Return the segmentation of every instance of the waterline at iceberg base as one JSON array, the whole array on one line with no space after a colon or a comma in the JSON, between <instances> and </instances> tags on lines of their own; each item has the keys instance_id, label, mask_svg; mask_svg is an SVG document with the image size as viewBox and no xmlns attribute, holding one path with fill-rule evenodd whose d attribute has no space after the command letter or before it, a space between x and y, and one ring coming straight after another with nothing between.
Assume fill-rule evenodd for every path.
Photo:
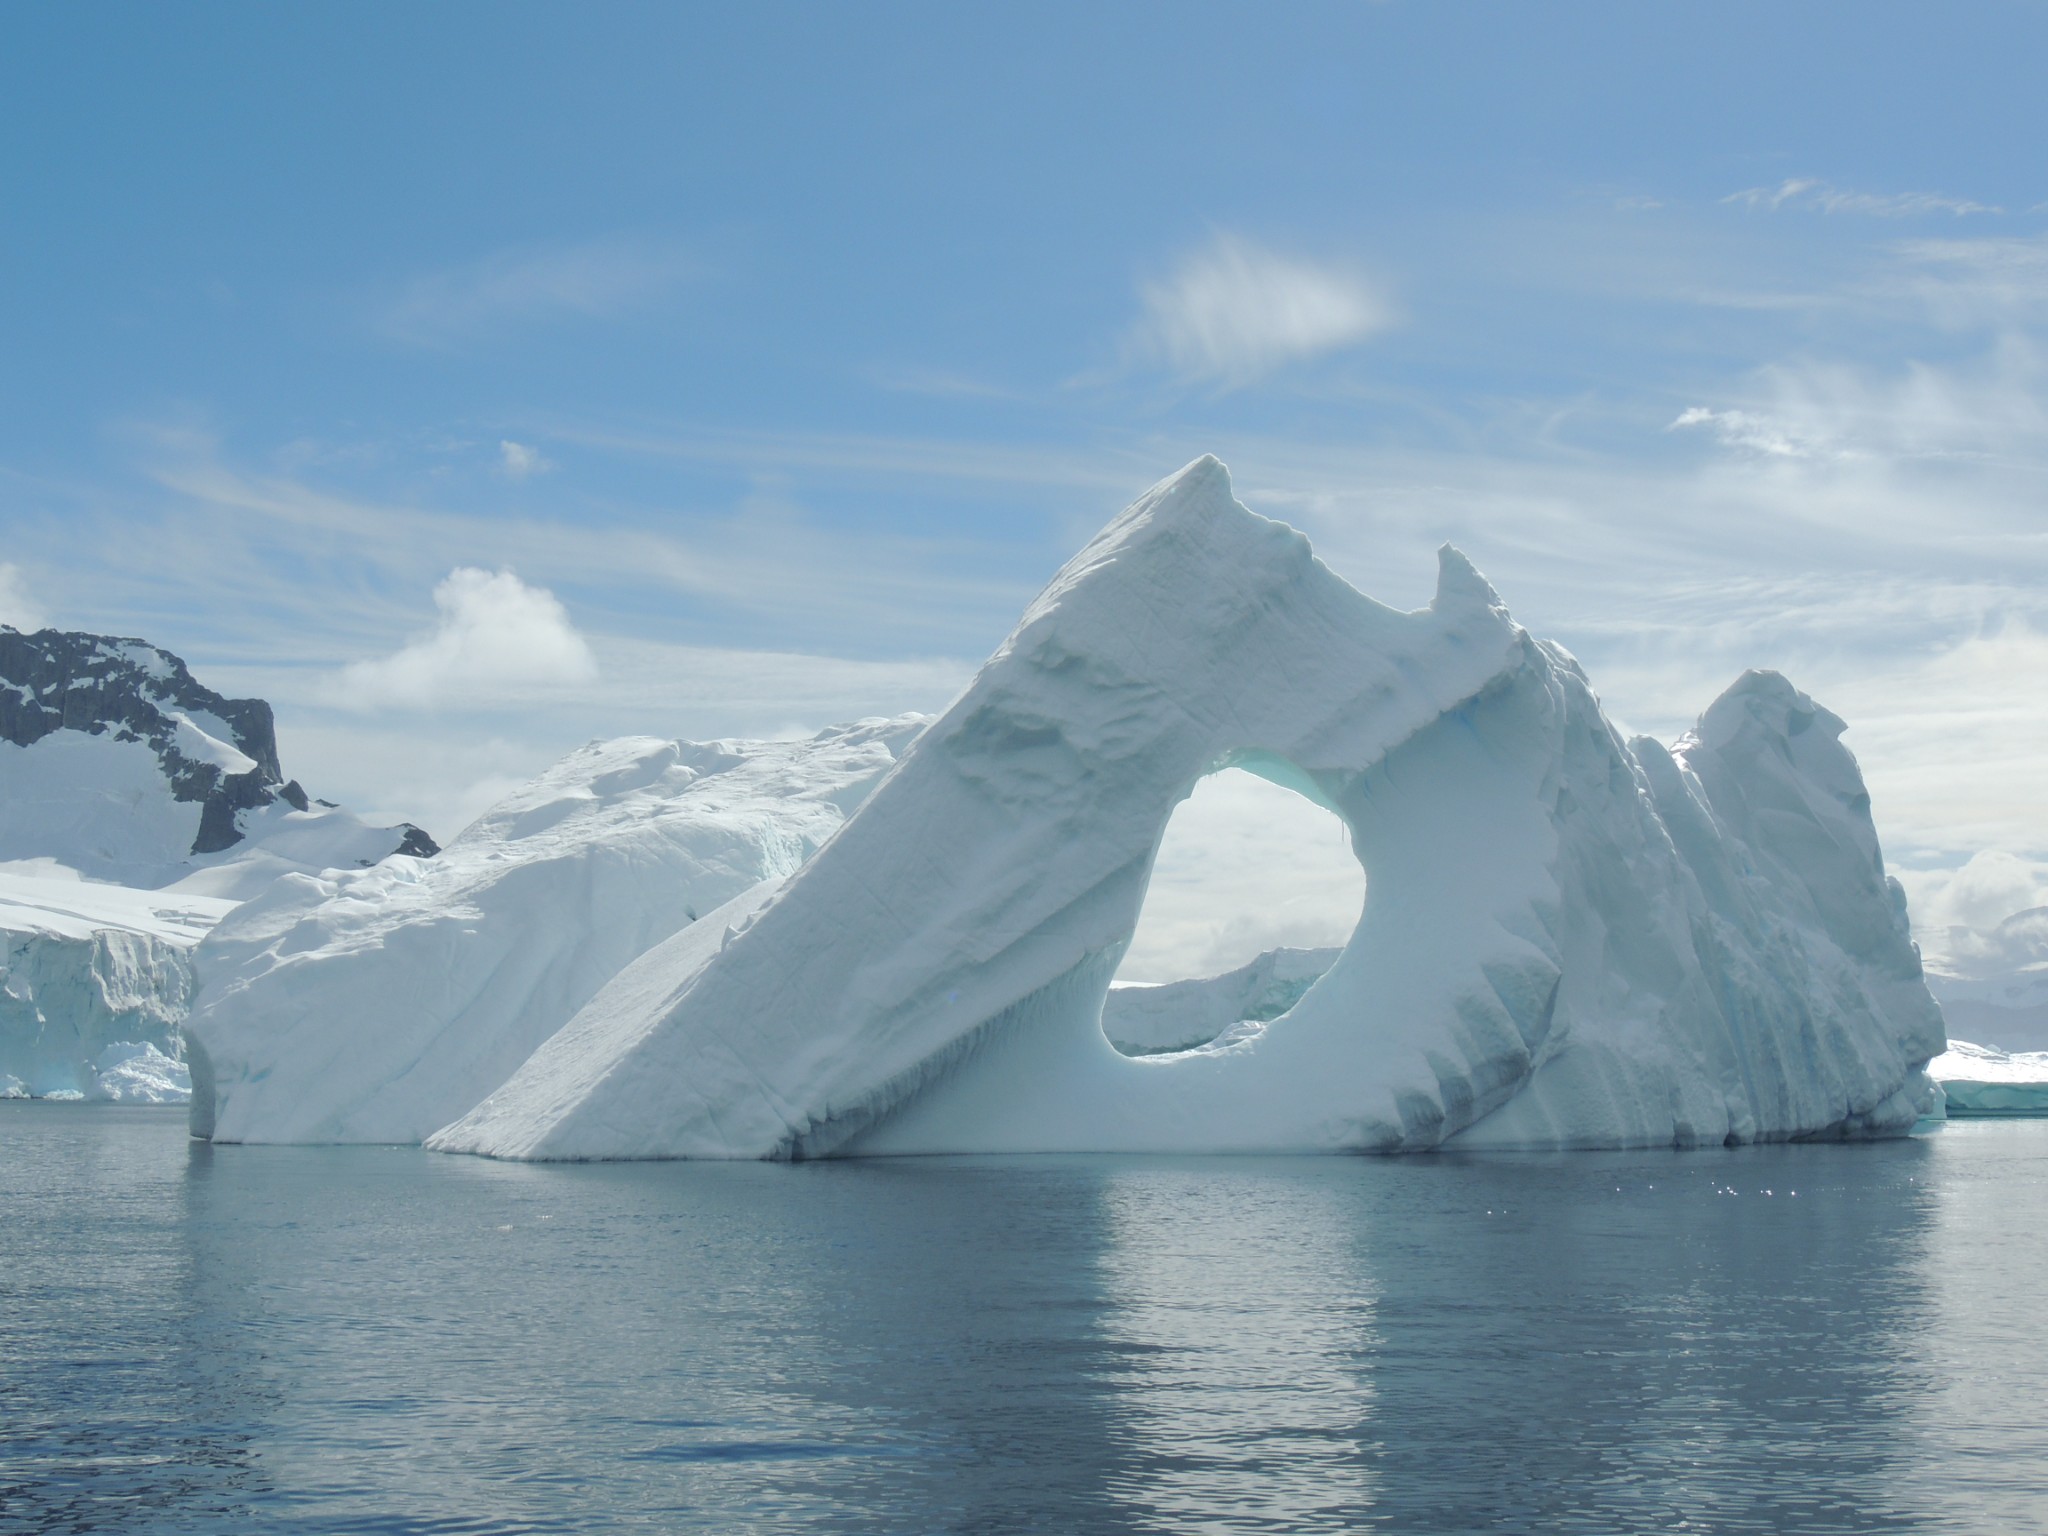
<instances>
[{"instance_id":1,"label":"waterline at iceberg base","mask_svg":"<svg viewBox=\"0 0 2048 1536\"><path fill-rule=\"evenodd\" d=\"M520 1159L763 1158L958 1152L1319 1152L1684 1145L1904 1133L1934 1100L1924 1066L1946 1043L1840 722L1774 673L1745 674L1673 748L1617 734L1573 658L1522 630L1465 557L1446 547L1430 606L1403 613L1359 593L1318 562L1303 536L1236 503L1223 465L1206 457L1148 492L1063 568L957 702L911 742L842 827L794 873L764 881L644 952L469 1109L426 1138L437 1149ZM1104 1038L1102 1011L1170 812L1204 774L1239 765L1312 797L1344 820L1369 881L1365 912L1337 959L1285 1012L1186 1050L1126 1056ZM195 1130L251 1141L296 1139L272 1069L306 1046L303 1029L214 1031L202 1009L192 1025ZM490 1018L469 1017L467 1060L490 1054Z\"/></svg>"}]
</instances>

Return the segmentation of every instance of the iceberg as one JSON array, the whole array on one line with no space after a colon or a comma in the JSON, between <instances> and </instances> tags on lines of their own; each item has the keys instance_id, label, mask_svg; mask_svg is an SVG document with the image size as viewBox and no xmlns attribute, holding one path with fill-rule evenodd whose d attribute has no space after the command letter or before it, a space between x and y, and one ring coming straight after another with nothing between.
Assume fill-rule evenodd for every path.
<instances>
[{"instance_id":1,"label":"iceberg","mask_svg":"<svg viewBox=\"0 0 2048 1536\"><path fill-rule=\"evenodd\" d=\"M636 958L671 935L721 921L719 908L794 871L833 834L925 722L909 716L831 728L807 740L683 742L638 736L588 744L494 807L432 859L395 855L368 869L285 875L221 922L193 956L199 987L185 1030L195 1134L226 1142L416 1143L487 1095Z\"/></svg>"},{"instance_id":2,"label":"iceberg","mask_svg":"<svg viewBox=\"0 0 2048 1536\"><path fill-rule=\"evenodd\" d=\"M1946 1051L1929 1062L1928 1073L1943 1089L1945 1116L1953 1118L2048 1115L2048 1052L2009 1052L1968 1042L1951 1040Z\"/></svg>"},{"instance_id":3,"label":"iceberg","mask_svg":"<svg viewBox=\"0 0 2048 1536\"><path fill-rule=\"evenodd\" d=\"M921 734L843 828L801 868L649 951L523 1059L496 1055L508 1075L426 1142L436 1149L518 1159L767 1158L958 1152L1389 1152L1440 1147L1618 1147L1901 1134L1934 1102L1925 1065L1946 1042L1840 721L1775 673L1746 673L1672 749L1617 733L1574 659L1521 629L1469 561L1446 546L1431 604L1406 613L1367 598L1318 562L1303 535L1237 504L1222 464L1204 457L1140 498L1062 569L953 707ZM1369 883L1359 925L1330 965L1275 1017L1243 1021L1195 1048L1126 1055L1105 1034L1106 1004L1169 813L1207 772L1238 765L1310 797L1344 820ZM312 1090L340 1065L266 1047ZM389 1132L422 1123L410 1089L403 1117L360 1112ZM334 1129L337 1122L288 1117L265 1127Z\"/></svg>"}]
</instances>

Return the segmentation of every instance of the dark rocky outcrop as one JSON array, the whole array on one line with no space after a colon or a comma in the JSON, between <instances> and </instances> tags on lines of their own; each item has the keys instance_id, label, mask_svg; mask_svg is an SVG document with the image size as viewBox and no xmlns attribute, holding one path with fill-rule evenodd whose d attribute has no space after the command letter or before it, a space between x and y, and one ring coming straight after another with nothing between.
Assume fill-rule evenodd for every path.
<instances>
[{"instance_id":1,"label":"dark rocky outcrop","mask_svg":"<svg viewBox=\"0 0 2048 1536\"><path fill-rule=\"evenodd\" d=\"M396 853L419 857L429 857L439 853L439 846L424 829L410 823L401 823L397 830L401 830L404 835Z\"/></svg>"},{"instance_id":2,"label":"dark rocky outcrop","mask_svg":"<svg viewBox=\"0 0 2048 1536\"><path fill-rule=\"evenodd\" d=\"M242 840L238 814L282 800L298 810L308 809L308 797L295 781L285 781L279 765L272 707L261 699L229 699L197 682L181 659L140 639L45 629L28 634L0 624L0 740L25 748L60 729L146 743L157 757L175 800L201 805L201 819L191 853L217 853ZM187 752L179 743L180 715L217 739L223 726L231 744L251 765L237 772ZM401 852L425 856L438 852L437 844L420 828L403 823Z\"/></svg>"}]
</instances>

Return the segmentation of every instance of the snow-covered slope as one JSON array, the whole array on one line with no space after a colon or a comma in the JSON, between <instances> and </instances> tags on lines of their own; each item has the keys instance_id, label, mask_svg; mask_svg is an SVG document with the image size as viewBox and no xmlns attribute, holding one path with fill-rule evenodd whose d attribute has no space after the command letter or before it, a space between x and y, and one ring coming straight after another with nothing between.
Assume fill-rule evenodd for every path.
<instances>
[{"instance_id":1,"label":"snow-covered slope","mask_svg":"<svg viewBox=\"0 0 2048 1536\"><path fill-rule=\"evenodd\" d=\"M190 948L233 906L233 902L87 882L47 862L0 865L0 1076L30 1095L156 1101L184 1097L179 1030L191 996Z\"/></svg>"},{"instance_id":2,"label":"snow-covered slope","mask_svg":"<svg viewBox=\"0 0 2048 1536\"><path fill-rule=\"evenodd\" d=\"M642 952L752 888L788 875L830 837L924 723L922 716L836 727L806 741L688 743L637 737L590 744L491 810L432 860L397 857L367 871L287 877L221 923L196 956L202 990L186 1032L194 1071L193 1128L222 1141L415 1142L475 1104Z\"/></svg>"},{"instance_id":3,"label":"snow-covered slope","mask_svg":"<svg viewBox=\"0 0 2048 1536\"><path fill-rule=\"evenodd\" d=\"M1499 1146L1679 1144L1902 1131L1933 1096L1922 1066L1945 1042L1839 721L1773 673L1743 676L1673 751L1617 736L1572 658L1521 631L1470 564L1447 548L1431 606L1405 614L1365 598L1317 562L1302 536L1235 503L1222 465L1206 458L1152 490L1068 563L958 702L915 743L875 794L808 866L717 937L650 959L634 997L610 991L430 1146L527 1159L1040 1150L1392 1150L1460 1143ZM1281 1017L1192 1052L1128 1058L1103 1036L1103 1006L1169 812L1205 772L1235 763L1302 791L1342 816L1370 881L1362 920L1333 966Z\"/></svg>"},{"instance_id":4,"label":"snow-covered slope","mask_svg":"<svg viewBox=\"0 0 2048 1536\"><path fill-rule=\"evenodd\" d=\"M175 885L196 894L243 900L284 871L366 866L394 852L432 854L434 842L417 826L371 827L341 808L313 800L279 768L272 711L262 699L228 699L198 683L180 658L140 640L45 629L28 635L0 625L0 861L51 860L94 879L153 890Z\"/></svg>"},{"instance_id":5,"label":"snow-covered slope","mask_svg":"<svg viewBox=\"0 0 2048 1536\"><path fill-rule=\"evenodd\" d=\"M1963 1041L1951 1041L1947 1050L1930 1063L1927 1071L1943 1088L1946 1114L1957 1117L2024 1115L2048 1115L2048 1052L2008 1052Z\"/></svg>"}]
</instances>

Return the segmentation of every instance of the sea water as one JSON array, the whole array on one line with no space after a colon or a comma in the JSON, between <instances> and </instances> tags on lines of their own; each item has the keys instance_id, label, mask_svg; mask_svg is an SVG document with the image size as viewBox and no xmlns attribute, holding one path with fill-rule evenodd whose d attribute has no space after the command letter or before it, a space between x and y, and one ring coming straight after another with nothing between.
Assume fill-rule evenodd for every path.
<instances>
[{"instance_id":1,"label":"sea water","mask_svg":"<svg viewBox=\"0 0 2048 1536\"><path fill-rule=\"evenodd\" d=\"M9 1532L1704 1532L2035 1531L2048 1529L2048 1122L1975 1122L1893 1142L1658 1153L1372 1159L928 1159L788 1165L508 1165L394 1149L215 1148L187 1141L179 1111L0 1103L0 1529Z\"/></svg>"}]
</instances>

